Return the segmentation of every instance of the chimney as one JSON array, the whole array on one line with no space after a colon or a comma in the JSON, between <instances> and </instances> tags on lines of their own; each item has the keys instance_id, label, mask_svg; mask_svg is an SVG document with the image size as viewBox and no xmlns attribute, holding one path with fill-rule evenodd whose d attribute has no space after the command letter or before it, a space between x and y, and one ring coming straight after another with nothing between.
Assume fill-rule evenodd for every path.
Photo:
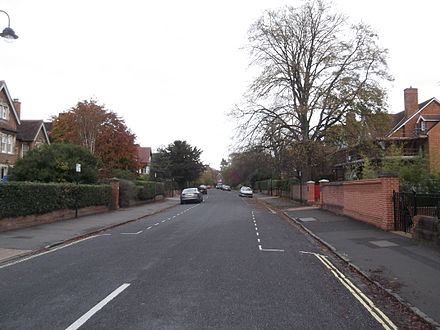
<instances>
[{"instance_id":1,"label":"chimney","mask_svg":"<svg viewBox=\"0 0 440 330\"><path fill-rule=\"evenodd\" d=\"M406 88L404 91L404 96L405 114L405 118L409 118L412 115L417 111L419 107L418 102L418 92L417 88L415 88L409 87L411 88Z\"/></svg>"},{"instance_id":2,"label":"chimney","mask_svg":"<svg viewBox=\"0 0 440 330\"><path fill-rule=\"evenodd\" d=\"M18 118L21 119L20 117L21 111L21 101L20 103L19 99L13 99L13 104L15 109L17 113Z\"/></svg>"}]
</instances>

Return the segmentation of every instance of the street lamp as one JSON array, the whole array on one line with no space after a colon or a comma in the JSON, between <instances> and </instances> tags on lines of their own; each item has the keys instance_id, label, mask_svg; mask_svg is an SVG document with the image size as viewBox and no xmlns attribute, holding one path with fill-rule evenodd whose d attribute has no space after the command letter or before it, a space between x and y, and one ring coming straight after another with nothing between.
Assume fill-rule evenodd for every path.
<instances>
[{"instance_id":1,"label":"street lamp","mask_svg":"<svg viewBox=\"0 0 440 330\"><path fill-rule=\"evenodd\" d=\"M1 12L7 15L8 19L8 27L6 27L0 35L2 37L6 39L3 39L7 42L12 42L19 37L17 36L12 28L10 28L10 18L7 12L2 10L0 10L0 12Z\"/></svg>"}]
</instances>

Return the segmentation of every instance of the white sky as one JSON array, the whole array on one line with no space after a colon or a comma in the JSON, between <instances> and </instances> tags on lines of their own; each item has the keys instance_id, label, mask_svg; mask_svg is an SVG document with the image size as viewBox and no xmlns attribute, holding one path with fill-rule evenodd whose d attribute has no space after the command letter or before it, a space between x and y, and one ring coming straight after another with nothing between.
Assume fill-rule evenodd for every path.
<instances>
[{"instance_id":1,"label":"white sky","mask_svg":"<svg viewBox=\"0 0 440 330\"><path fill-rule=\"evenodd\" d=\"M217 169L222 158L227 158L232 141L234 122L224 115L243 100L242 96L251 80L253 71L248 67L249 55L241 48L246 45L247 30L265 9L271 9L286 5L298 6L301 1L257 0L172 0L168 1L136 0L114 1L106 0L1 0L0 9L7 11L11 19L11 26L19 37L13 44L0 43L0 80L5 80L13 98L19 98L22 103L22 119L47 119L75 105L79 101L93 97L123 118L141 146L150 146L155 149L179 139L203 149L202 160ZM335 0L334 5L356 22L361 20L371 25L379 33L381 45L389 49L389 69L395 80L390 86L390 113L403 111L403 89L411 86L419 89L419 103L434 96L440 99L440 0L398 1L371 0L367 1ZM7 16L0 12L0 30L7 26Z\"/></svg>"}]
</instances>

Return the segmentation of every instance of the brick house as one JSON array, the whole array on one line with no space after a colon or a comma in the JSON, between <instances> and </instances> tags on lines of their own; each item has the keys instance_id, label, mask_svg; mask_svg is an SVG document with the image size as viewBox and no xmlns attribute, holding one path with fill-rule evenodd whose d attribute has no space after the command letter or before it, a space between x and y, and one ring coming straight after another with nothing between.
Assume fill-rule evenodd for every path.
<instances>
[{"instance_id":1,"label":"brick house","mask_svg":"<svg viewBox=\"0 0 440 330\"><path fill-rule=\"evenodd\" d=\"M419 155L427 159L431 172L436 172L440 171L440 125L438 125L440 121L440 101L433 97L421 103L418 102L418 90L415 88L408 88L404 90L404 101L405 107L403 111L396 114L392 115L394 125L386 137L378 139L379 143L383 143L386 147L391 143L399 145L403 151L403 156L407 157L411 157Z\"/></svg>"},{"instance_id":2,"label":"brick house","mask_svg":"<svg viewBox=\"0 0 440 330\"><path fill-rule=\"evenodd\" d=\"M21 110L21 104L18 99L12 99L9 92L6 83L0 80L0 180L8 175L8 169L15 164L18 157L22 157L25 152L34 148L42 144L50 144L49 139L42 120L20 120Z\"/></svg>"},{"instance_id":3,"label":"brick house","mask_svg":"<svg viewBox=\"0 0 440 330\"><path fill-rule=\"evenodd\" d=\"M402 151L402 157L408 159L414 158L420 156L428 160L429 167L431 172L436 172L440 171L440 124L440 101L434 97L419 103L418 100L418 89L410 87L404 90L404 110L395 114L390 114L390 131L384 136L379 136L375 138L376 142L382 150L386 150L392 145L398 146ZM355 148L351 150L339 150L336 155L337 160L334 171L337 180L345 180L358 179L360 170L362 167L363 161L361 155L362 151Z\"/></svg>"},{"instance_id":4,"label":"brick house","mask_svg":"<svg viewBox=\"0 0 440 330\"><path fill-rule=\"evenodd\" d=\"M152 156L152 152L150 147L143 147L137 146L137 150L138 162L139 166L138 173L142 175L144 174L148 174L150 173L150 169Z\"/></svg>"}]
</instances>

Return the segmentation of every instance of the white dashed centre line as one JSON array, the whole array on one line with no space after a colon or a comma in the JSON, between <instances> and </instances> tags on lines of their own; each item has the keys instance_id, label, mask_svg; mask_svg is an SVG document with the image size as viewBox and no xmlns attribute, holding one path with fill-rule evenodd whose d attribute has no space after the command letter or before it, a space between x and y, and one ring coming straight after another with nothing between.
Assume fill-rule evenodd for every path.
<instances>
[{"instance_id":1,"label":"white dashed centre line","mask_svg":"<svg viewBox=\"0 0 440 330\"><path fill-rule=\"evenodd\" d=\"M257 224L255 218L254 212L252 210L252 216L256 232L257 239L258 245L259 250L265 252L283 252L286 250L282 249L277 249L269 248L271 249L264 248L262 247L260 237L259 239L260 233L259 235Z\"/></svg>"}]
</instances>

